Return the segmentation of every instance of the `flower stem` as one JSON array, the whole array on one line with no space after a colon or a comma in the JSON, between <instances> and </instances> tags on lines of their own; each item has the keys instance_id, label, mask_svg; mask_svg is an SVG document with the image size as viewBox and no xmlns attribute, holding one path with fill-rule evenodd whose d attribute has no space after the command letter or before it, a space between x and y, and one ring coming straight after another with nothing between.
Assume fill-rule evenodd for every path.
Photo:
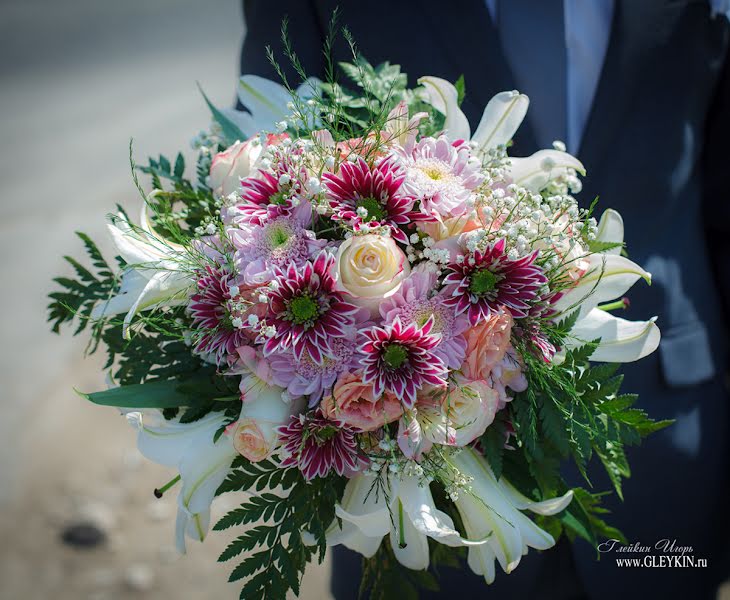
<instances>
[{"instance_id":1,"label":"flower stem","mask_svg":"<svg viewBox=\"0 0 730 600\"><path fill-rule=\"evenodd\" d=\"M625 297L616 301L598 306L599 309L606 311L616 310L623 309L627 309L630 305L629 299Z\"/></svg>"},{"instance_id":2,"label":"flower stem","mask_svg":"<svg viewBox=\"0 0 730 600\"><path fill-rule=\"evenodd\" d=\"M163 494L176 484L182 478L178 475L172 479L167 483L163 486L154 490L154 494L156 498L162 498Z\"/></svg>"}]
</instances>

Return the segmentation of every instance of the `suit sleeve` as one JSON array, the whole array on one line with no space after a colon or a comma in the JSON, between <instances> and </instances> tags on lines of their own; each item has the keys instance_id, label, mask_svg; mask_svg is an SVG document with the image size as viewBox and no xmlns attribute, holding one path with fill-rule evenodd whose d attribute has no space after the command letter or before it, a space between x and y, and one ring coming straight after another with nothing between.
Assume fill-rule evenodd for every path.
<instances>
[{"instance_id":1,"label":"suit sleeve","mask_svg":"<svg viewBox=\"0 0 730 600\"><path fill-rule=\"evenodd\" d=\"M281 28L283 19L288 17L289 27L289 38L296 54L309 76L321 77L323 70L322 50L324 34L319 21L316 9L312 0L242 0L243 15L246 32L241 52L240 67L240 74L254 74L276 81L280 79L266 55L266 47L271 46L277 61L285 73L290 84L295 88L301 81L284 54L281 38Z\"/></svg>"},{"instance_id":2,"label":"suit sleeve","mask_svg":"<svg viewBox=\"0 0 730 600\"><path fill-rule=\"evenodd\" d=\"M717 286L720 293L726 323L730 324L730 130L730 55L726 53L712 105L706 123L706 134L703 161L703 195L705 222L709 249ZM726 31L726 42L730 35L730 31Z\"/></svg>"}]
</instances>

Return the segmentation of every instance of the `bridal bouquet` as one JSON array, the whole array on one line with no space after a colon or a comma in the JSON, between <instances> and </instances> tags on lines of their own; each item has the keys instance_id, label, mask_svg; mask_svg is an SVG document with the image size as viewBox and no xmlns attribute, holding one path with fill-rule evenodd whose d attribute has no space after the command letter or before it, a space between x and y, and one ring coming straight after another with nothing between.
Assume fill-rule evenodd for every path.
<instances>
[{"instance_id":1,"label":"bridal bouquet","mask_svg":"<svg viewBox=\"0 0 730 600\"><path fill-rule=\"evenodd\" d=\"M516 92L501 92L489 102L474 132L459 107L465 84L424 76L412 90L396 65L373 66L358 58L340 68L352 81L348 88L337 82L332 64L327 82L306 79L298 90L248 74L240 80L239 97L247 112L212 108L213 125L194 139L197 161L195 181L187 180L182 154L173 162L161 156L131 170L144 202L138 222L120 208L107 225L118 254L112 267L87 236L80 234L94 268L67 257L77 277L60 277L49 308L54 330L72 320L91 333L90 352L102 344L108 351L109 389L84 395L92 402L119 407L138 432L139 450L152 461L177 468L179 475L155 491L158 496L178 488L177 545L184 552L187 538L203 541L210 527L210 506L216 495L245 490L247 499L212 528L243 527L220 560L239 559L230 580L245 580L240 598L283 598L290 588L297 594L307 562L324 559L326 547L341 544L365 556L362 589L376 599L436 583L428 566L464 564L491 584L499 567L510 574L528 549L548 550L559 535L596 540L621 534L604 522L598 493L567 487L558 471L561 459L572 459L583 474L594 455L603 463L618 494L629 471L623 448L662 426L633 406L637 396L619 393L618 363L638 360L658 347L659 331L653 321L627 321L611 313L626 307L625 292L648 273L625 256L621 215L606 209L599 221L571 195L579 191L583 166L558 143L527 158L508 157L509 142L526 114L529 98ZM151 176L151 191L142 189L137 172Z\"/></svg>"}]
</instances>

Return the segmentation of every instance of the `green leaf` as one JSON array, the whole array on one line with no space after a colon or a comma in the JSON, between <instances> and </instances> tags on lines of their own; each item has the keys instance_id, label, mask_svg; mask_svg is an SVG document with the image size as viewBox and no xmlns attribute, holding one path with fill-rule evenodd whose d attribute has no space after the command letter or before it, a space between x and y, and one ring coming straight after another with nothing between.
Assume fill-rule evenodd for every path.
<instances>
[{"instance_id":1,"label":"green leaf","mask_svg":"<svg viewBox=\"0 0 730 600\"><path fill-rule=\"evenodd\" d=\"M465 79L463 74L461 74L456 81L454 85L457 91L457 105L461 106L465 97L466 93L466 88Z\"/></svg>"},{"instance_id":2,"label":"green leaf","mask_svg":"<svg viewBox=\"0 0 730 600\"><path fill-rule=\"evenodd\" d=\"M214 119L219 125L227 142L233 143L237 141L245 140L246 138L245 134L241 131L239 127L229 119L219 110L214 106L205 93L199 83L198 87L206 103L212 114Z\"/></svg>"},{"instance_id":3,"label":"green leaf","mask_svg":"<svg viewBox=\"0 0 730 600\"><path fill-rule=\"evenodd\" d=\"M172 408L195 405L199 401L179 391L179 382L172 380L168 381L159 381L141 384L125 385L103 391L85 394L78 392L81 396L94 403L99 405L129 408Z\"/></svg>"}]
</instances>

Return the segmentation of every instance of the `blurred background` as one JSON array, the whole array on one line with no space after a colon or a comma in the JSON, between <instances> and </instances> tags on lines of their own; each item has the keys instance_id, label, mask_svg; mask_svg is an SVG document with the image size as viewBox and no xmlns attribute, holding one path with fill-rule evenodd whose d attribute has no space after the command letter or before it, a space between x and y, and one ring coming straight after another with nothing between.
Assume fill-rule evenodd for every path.
<instances>
[{"instance_id":1,"label":"blurred background","mask_svg":"<svg viewBox=\"0 0 730 600\"><path fill-rule=\"evenodd\" d=\"M231 566L215 562L229 537L212 533L204 545L190 543L187 557L177 557L173 543L176 493L155 501L152 489L166 482L172 473L145 461L136 451L134 432L114 410L94 406L77 397L72 388L89 391L103 387L102 356L83 357L85 337L72 338L68 329L61 337L49 334L45 309L52 276L68 273L61 256L83 253L73 230L86 231L108 251L104 230L105 214L119 203L136 215L141 202L132 183L128 162L128 139L133 138L137 162L160 152L172 157L179 149L192 158L189 140L209 122L209 114L195 86L198 80L214 103L227 106L233 102L238 71L238 58L244 29L238 0L128 0L121 2L90 0L0 0L0 139L2 143L0 166L2 310L2 347L0 359L3 411L0 420L0 599L103 599L237 597L238 585L226 583ZM310 569L305 580L302 598L328 598L328 564ZM236 500L223 498L214 507L214 520Z\"/></svg>"}]
</instances>

